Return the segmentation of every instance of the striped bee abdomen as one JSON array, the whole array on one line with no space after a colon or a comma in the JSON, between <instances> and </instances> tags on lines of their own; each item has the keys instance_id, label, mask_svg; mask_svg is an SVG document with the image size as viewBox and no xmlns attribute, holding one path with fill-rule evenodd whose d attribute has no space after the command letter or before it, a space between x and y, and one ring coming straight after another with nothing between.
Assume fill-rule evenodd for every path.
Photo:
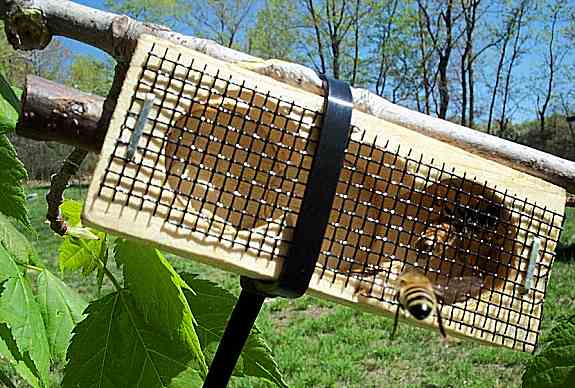
<instances>
[{"instance_id":1,"label":"striped bee abdomen","mask_svg":"<svg viewBox=\"0 0 575 388\"><path fill-rule=\"evenodd\" d=\"M429 288L416 286L416 287L405 288L401 293L400 291L399 300L402 306L409 311L410 314L415 318L419 320L424 320L430 315L436 303L431 290Z\"/></svg>"}]
</instances>

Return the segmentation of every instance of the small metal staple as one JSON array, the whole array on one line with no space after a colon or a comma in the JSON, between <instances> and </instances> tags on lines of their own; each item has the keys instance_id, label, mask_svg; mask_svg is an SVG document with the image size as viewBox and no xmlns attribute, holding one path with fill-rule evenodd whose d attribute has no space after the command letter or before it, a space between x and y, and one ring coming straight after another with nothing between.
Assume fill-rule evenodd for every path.
<instances>
[{"instance_id":1,"label":"small metal staple","mask_svg":"<svg viewBox=\"0 0 575 388\"><path fill-rule=\"evenodd\" d=\"M142 109L138 116L131 136L129 142L126 154L126 159L132 161L135 155L139 141L143 133L144 127L155 98L155 94L151 93L147 93L145 98Z\"/></svg>"},{"instance_id":2,"label":"small metal staple","mask_svg":"<svg viewBox=\"0 0 575 388\"><path fill-rule=\"evenodd\" d=\"M534 273L535 265L539 257L539 252L541 244L541 241L539 237L534 237L532 243L531 248L529 252L529 259L527 271L523 288L521 292L523 294L527 294L532 287Z\"/></svg>"}]
</instances>

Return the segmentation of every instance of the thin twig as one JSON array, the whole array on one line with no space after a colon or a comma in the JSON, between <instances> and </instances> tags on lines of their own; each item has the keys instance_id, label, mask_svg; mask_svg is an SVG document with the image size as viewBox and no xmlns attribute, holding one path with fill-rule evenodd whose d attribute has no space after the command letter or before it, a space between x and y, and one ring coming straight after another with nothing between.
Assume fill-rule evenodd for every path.
<instances>
[{"instance_id":1,"label":"thin twig","mask_svg":"<svg viewBox=\"0 0 575 388\"><path fill-rule=\"evenodd\" d=\"M27 269L28 269L39 272L43 272L44 270L45 269L37 266L27 264L22 265Z\"/></svg>"},{"instance_id":2,"label":"thin twig","mask_svg":"<svg viewBox=\"0 0 575 388\"><path fill-rule=\"evenodd\" d=\"M98 265L103 272L113 284L115 288L117 291L121 291L123 288L113 274L112 274L104 263L101 257L100 257L93 252L89 247L84 240L80 239L79 238L80 243L85 250L87 251L95 258Z\"/></svg>"},{"instance_id":3,"label":"thin twig","mask_svg":"<svg viewBox=\"0 0 575 388\"><path fill-rule=\"evenodd\" d=\"M68 186L70 178L77 173L83 161L87 155L88 151L76 147L64 162L59 172L51 176L51 184L49 192L46 195L46 199L48 206L46 218L49 222L51 229L60 235L64 235L67 230L67 225L61 214L59 207L64 202L64 192Z\"/></svg>"}]
</instances>

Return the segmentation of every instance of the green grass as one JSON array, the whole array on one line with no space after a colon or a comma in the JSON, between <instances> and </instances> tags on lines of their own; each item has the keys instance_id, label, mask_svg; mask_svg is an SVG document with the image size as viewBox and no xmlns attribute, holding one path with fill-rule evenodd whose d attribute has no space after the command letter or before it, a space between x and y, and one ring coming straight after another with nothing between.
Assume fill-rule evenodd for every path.
<instances>
[{"instance_id":1,"label":"green grass","mask_svg":"<svg viewBox=\"0 0 575 388\"><path fill-rule=\"evenodd\" d=\"M522 370L530 355L506 349L481 345L467 341L459 341L446 348L440 343L438 333L401 324L397 336L393 341L388 338L393 320L306 296L296 300L275 299L267 301L257 324L263 332L290 387L516 387L520 385ZM554 266L545 305L543 325L543 339L561 316L575 313L575 263L557 262ZM38 233L35 243L47 266L57 270L57 250L60 242L44 222L46 207L44 199L46 189L34 189L39 196L30 203L32 221ZM177 270L195 272L222 285L235 293L239 293L239 277L187 260L169 256ZM96 298L95 277L83 278L79 275L66 273L64 279L90 299ZM257 380L237 379L230 385L236 387L261 387L267 385ZM85 188L71 188L66 193L66 197L80 199L85 193ZM571 226L572 220L565 224Z\"/></svg>"}]
</instances>

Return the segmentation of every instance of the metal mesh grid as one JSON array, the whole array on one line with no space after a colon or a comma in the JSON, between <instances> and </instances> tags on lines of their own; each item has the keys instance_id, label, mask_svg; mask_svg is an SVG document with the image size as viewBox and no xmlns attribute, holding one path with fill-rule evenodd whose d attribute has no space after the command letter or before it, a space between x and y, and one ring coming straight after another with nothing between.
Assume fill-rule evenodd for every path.
<instances>
[{"instance_id":1,"label":"metal mesh grid","mask_svg":"<svg viewBox=\"0 0 575 388\"><path fill-rule=\"evenodd\" d=\"M560 231L561 215L504 191L488 186L487 182L479 183L476 177L459 176L443 164L440 168L423 162L423 158L400 157L399 149L391 150L378 148L371 144L357 144L359 152L348 153L350 162L344 168L346 190L338 193L334 213L338 214L337 222L330 222L331 230L328 234L329 248L322 253L326 256L321 271L345 274L348 283L351 279L359 280L361 295L394 306L398 303L395 297L397 290L394 282L407 267L419 268L436 285L450 295L449 308L441 310L448 327L467 328L467 333L483 340L529 351L535 347L539 330L545 288L537 285L546 284L551 261L539 261L533 276L530 298L524 298L529 252L534 237L542 240L539 256L554 257L555 239ZM374 238L361 243L367 228L375 231ZM368 172L357 173L359 160L365 160ZM346 217L357 217L356 228L349 228L351 221L339 222ZM334 254L330 249L335 244L345 245L344 251ZM352 187L363 192L355 195L346 195ZM345 244L351 240L359 243Z\"/></svg>"},{"instance_id":2,"label":"metal mesh grid","mask_svg":"<svg viewBox=\"0 0 575 388\"><path fill-rule=\"evenodd\" d=\"M445 298L442 313L446 327L483 340L525 350L533 350L537 339L547 279L562 215L472 177L457 174L455 170L414 152L382 144L376 139L366 142L363 129L354 127L316 271L322 277L341 280L356 289L361 298L396 307L394 282L407 267L417 267L440 289L457 291L452 300ZM210 241L277 261L285 257L312 163L322 116L318 110L270 94L215 68L210 68L167 48L154 45L147 55L127 113L99 188L99 197L163 218L175 233L193 233ZM127 148L145 98L148 93L155 93L154 103L134 158L127 158ZM540 257L534 272L532 289L524 293L529 252L534 237L541 240Z\"/></svg>"}]
</instances>

